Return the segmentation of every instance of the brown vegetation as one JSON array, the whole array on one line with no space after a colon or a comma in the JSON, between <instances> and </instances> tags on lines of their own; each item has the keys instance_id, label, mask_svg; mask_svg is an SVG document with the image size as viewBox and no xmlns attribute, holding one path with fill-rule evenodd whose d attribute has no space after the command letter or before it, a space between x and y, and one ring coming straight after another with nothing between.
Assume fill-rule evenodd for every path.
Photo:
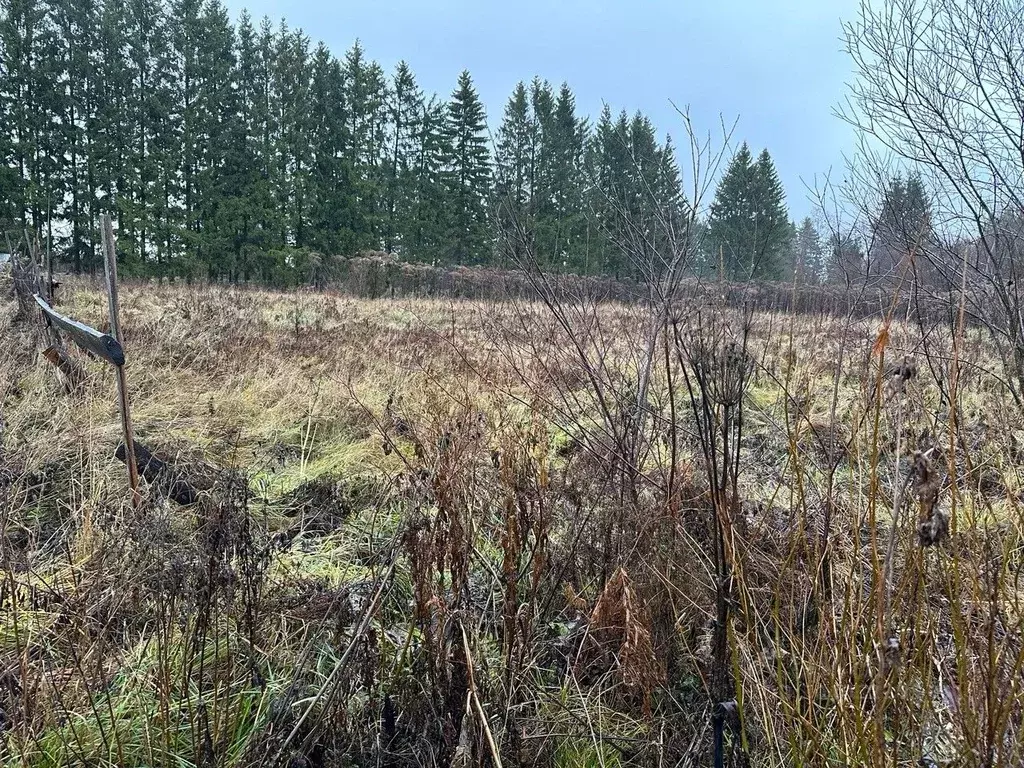
<instances>
[{"instance_id":1,"label":"brown vegetation","mask_svg":"<svg viewBox=\"0 0 1024 768\"><path fill-rule=\"evenodd\" d=\"M138 436L177 468L202 467L197 503L178 506L157 477L134 513L116 452L119 434L111 371L72 350L87 376L71 393L40 354L39 326L6 301L0 370L3 410L0 588L0 756L11 765L698 765L718 759L733 765L1016 765L1022 760L1021 511L1021 421L984 335L965 327L921 341L918 329L890 318L855 318L846 305L804 314L726 306L716 292L693 298L653 324L644 304L563 302L561 315L526 300L355 299L335 294L128 283L121 290L127 369ZM63 287L63 311L98 325L106 310L98 286L73 280Z\"/></svg>"}]
</instances>

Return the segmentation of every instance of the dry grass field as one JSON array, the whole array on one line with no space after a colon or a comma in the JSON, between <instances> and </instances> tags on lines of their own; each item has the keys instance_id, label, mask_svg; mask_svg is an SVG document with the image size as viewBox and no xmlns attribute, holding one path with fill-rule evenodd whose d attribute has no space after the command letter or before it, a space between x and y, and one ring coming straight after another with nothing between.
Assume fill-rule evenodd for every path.
<instances>
[{"instance_id":1,"label":"dry grass field","mask_svg":"<svg viewBox=\"0 0 1024 768\"><path fill-rule=\"evenodd\" d=\"M122 288L122 320L136 439L155 449L200 491L198 502L184 507L166 499L166 477L145 484L142 508L133 510L124 467L114 456L120 437L112 369L72 349L88 376L70 393L44 359L38 318L16 319L14 298L5 298L0 319L0 473L0 762L12 766L450 766L903 765L1018 766L1024 762L1023 422L983 332L902 322L718 307L713 301L680 308L669 323L638 305L565 303L560 314L539 303L347 298L326 293L127 283ZM100 327L107 311L99 284L72 280L62 288L61 312Z\"/></svg>"}]
</instances>

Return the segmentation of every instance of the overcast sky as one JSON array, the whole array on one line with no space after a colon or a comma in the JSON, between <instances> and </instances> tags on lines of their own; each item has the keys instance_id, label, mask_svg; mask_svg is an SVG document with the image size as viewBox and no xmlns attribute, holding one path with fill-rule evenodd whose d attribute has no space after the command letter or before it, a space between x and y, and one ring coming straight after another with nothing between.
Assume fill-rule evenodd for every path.
<instances>
[{"instance_id":1,"label":"overcast sky","mask_svg":"<svg viewBox=\"0 0 1024 768\"><path fill-rule=\"evenodd\" d=\"M832 112L844 94L851 66L840 48L841 22L856 13L858 0L592 0L522 0L500 3L489 0L379 0L347 3L328 0L226 0L234 17L244 7L257 19L265 15L303 29L315 43L322 40L340 57L358 37L369 55L390 71L399 60L406 59L425 91L449 95L461 70L468 68L485 103L491 128L497 129L505 102L517 82L537 75L557 85L566 80L575 92L579 111L596 117L605 101L614 111L639 109L652 118L660 133L682 139L681 123L672 105L688 106L695 125L705 131L738 120L734 139L748 141L755 152L767 146L784 182L792 215L797 218L812 211L804 184L830 169L841 172L843 153L851 149L852 133Z\"/></svg>"}]
</instances>

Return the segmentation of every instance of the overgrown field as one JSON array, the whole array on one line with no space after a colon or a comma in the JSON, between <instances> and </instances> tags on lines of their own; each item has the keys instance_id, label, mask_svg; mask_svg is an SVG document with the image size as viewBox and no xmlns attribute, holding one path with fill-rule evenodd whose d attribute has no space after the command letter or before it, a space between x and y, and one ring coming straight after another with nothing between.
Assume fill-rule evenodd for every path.
<instances>
[{"instance_id":1,"label":"overgrown field","mask_svg":"<svg viewBox=\"0 0 1024 768\"><path fill-rule=\"evenodd\" d=\"M122 321L136 435L201 490L199 503L182 507L166 499L166 482L145 485L142 508L133 510L124 466L113 456L120 439L113 370L71 349L88 377L70 393L44 357L39 319L15 317L14 298L4 298L0 358L2 405L0 607L0 761L11 766L473 765L659 766L723 764L769 766L918 765L1017 766L1024 762L1023 422L984 333L971 327L922 327L905 321L739 309L695 301L663 318L639 305L581 302L551 294L555 303L406 301L210 287L128 284L122 287ZM72 280L61 288L61 311L100 327L107 308L99 285Z\"/></svg>"}]
</instances>

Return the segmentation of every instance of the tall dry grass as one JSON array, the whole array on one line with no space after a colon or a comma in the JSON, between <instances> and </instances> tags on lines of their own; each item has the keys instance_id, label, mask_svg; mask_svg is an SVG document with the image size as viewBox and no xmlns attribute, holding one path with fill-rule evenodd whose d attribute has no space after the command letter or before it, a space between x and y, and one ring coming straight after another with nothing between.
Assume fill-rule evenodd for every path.
<instances>
[{"instance_id":1,"label":"tall dry grass","mask_svg":"<svg viewBox=\"0 0 1024 768\"><path fill-rule=\"evenodd\" d=\"M204 481L200 503L180 508L149 487L142 511L130 510L123 467L112 457L119 438L110 371L80 357L89 377L69 396L39 352L36 325L13 322L14 301L6 303L0 367L3 401L0 616L0 760L12 765L713 765L1019 765L1022 759L1021 706L1021 423L983 334L965 325L928 329L894 316L858 317L840 311L795 314L694 299L654 325L642 304L583 304L561 317L527 301L360 300L326 293L279 293L241 288L126 284L122 296L129 383L139 438ZM70 280L62 309L98 326L106 311L97 285Z\"/></svg>"}]
</instances>

